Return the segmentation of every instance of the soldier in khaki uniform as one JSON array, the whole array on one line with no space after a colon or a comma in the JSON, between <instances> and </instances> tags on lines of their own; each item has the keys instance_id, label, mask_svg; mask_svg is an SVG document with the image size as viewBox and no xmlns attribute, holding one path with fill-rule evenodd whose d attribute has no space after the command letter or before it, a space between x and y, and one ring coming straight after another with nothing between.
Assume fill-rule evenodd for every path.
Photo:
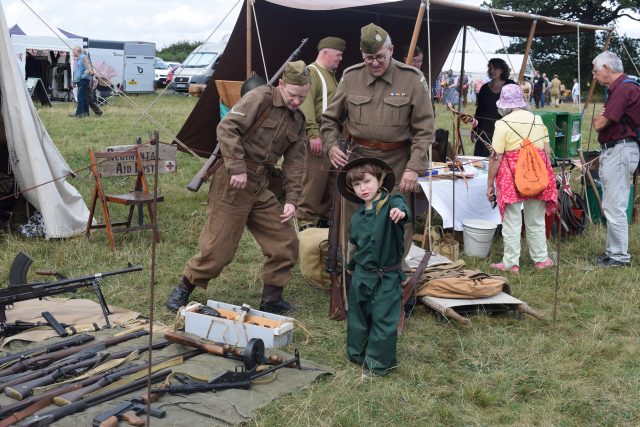
<instances>
[{"instance_id":1,"label":"soldier in khaki uniform","mask_svg":"<svg viewBox=\"0 0 640 427\"><path fill-rule=\"evenodd\" d=\"M557 74L554 74L553 78L551 81L550 86L551 100L551 104L556 108L558 108L561 95L561 82L559 79Z\"/></svg>"},{"instance_id":2,"label":"soldier in khaki uniform","mask_svg":"<svg viewBox=\"0 0 640 427\"><path fill-rule=\"evenodd\" d=\"M289 221L294 215L299 196L306 139L304 115L298 110L309 90L309 71L302 60L286 64L283 77L277 87L262 86L248 92L230 111L217 127L217 137L222 157L214 166L207 210L208 218L199 238L199 252L187 262L181 283L175 287L165 306L174 311L187 304L191 292L197 286L206 288L210 279L216 278L233 259L245 226L255 238L266 257L262 272L263 292L260 310L276 313L290 311L294 308L282 298L283 287L289 282L298 254L298 242L296 234ZM283 157L283 184L286 200L283 207L268 187L268 171Z\"/></svg>"},{"instance_id":3,"label":"soldier in khaki uniform","mask_svg":"<svg viewBox=\"0 0 640 427\"><path fill-rule=\"evenodd\" d=\"M308 139L305 162L305 171L302 185L303 189L296 214L300 230L314 225L316 219L319 226L327 223L336 184L336 174L331 172L331 164L328 158L323 155L322 143L319 130L322 115L335 94L337 83L335 72L342 60L342 55L347 43L342 39L335 37L325 37L318 44L318 55L316 61L309 65L310 73L310 88L308 96L300 108L306 119L306 131Z\"/></svg>"},{"instance_id":4,"label":"soldier in khaki uniform","mask_svg":"<svg viewBox=\"0 0 640 427\"><path fill-rule=\"evenodd\" d=\"M407 193L414 191L418 176L426 171L428 146L434 141L434 119L429 87L423 74L415 68L401 63L392 58L393 48L390 38L385 30L373 24L369 24L361 29L360 47L364 61L346 69L336 91L336 95L324 114L321 129L321 136L333 166L340 169L350 158L339 149L338 140L344 128L348 129L353 144L351 158L372 157L383 160L393 167L397 185L388 191ZM413 232L411 224L405 224L405 255L410 247ZM351 204L352 211L356 208Z\"/></svg>"}]
</instances>

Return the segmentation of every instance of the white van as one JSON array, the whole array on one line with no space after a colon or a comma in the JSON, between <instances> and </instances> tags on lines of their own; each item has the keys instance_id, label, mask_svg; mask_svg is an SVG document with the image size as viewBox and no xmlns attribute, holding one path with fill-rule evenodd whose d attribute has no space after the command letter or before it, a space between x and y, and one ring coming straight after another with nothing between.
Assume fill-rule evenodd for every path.
<instances>
[{"instance_id":1,"label":"white van","mask_svg":"<svg viewBox=\"0 0 640 427\"><path fill-rule=\"evenodd\" d=\"M226 44L226 37L221 43L208 43L198 46L185 60L180 67L175 70L175 75L173 81L173 90L181 92L188 92L190 84L205 84L209 82L216 66L220 60Z\"/></svg>"}]
</instances>

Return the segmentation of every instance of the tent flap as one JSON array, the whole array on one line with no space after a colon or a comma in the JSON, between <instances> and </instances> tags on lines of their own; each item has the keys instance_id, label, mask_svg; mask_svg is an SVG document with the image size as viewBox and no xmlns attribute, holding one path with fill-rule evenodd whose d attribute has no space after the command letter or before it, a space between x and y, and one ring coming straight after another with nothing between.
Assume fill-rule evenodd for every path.
<instances>
[{"instance_id":1,"label":"tent flap","mask_svg":"<svg viewBox=\"0 0 640 427\"><path fill-rule=\"evenodd\" d=\"M89 215L89 211L80 194L64 177L71 171L46 130L31 100L18 65L9 36L3 10L0 6L0 81L1 109L11 167L18 185L26 199L41 212L44 221L46 238L63 238L82 233Z\"/></svg>"}]
</instances>

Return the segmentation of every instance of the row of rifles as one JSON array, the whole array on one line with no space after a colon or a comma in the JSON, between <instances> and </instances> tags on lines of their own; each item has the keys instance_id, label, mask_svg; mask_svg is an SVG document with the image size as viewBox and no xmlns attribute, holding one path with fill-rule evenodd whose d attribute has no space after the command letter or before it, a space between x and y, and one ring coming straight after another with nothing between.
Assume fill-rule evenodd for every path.
<instances>
[{"instance_id":1,"label":"row of rifles","mask_svg":"<svg viewBox=\"0 0 640 427\"><path fill-rule=\"evenodd\" d=\"M152 383L165 381L172 372L170 368L198 355L207 353L219 356L243 360L242 350L225 345L210 344L195 340L180 333L171 331L165 333L165 340L153 344L116 351L106 350L110 347L147 335L147 331L137 331L99 341L89 335L78 335L63 341L18 353L0 357L0 391L18 401L0 408L0 427L15 425L23 427L45 426L63 418L99 404L143 388L148 384L149 376ZM147 412L148 405L165 393L188 393L237 388L249 389L254 379L284 367L300 367L299 356L296 350L296 358L285 361L280 357L273 355L266 359L262 353L250 367L245 356L245 371L228 371L206 383L185 381L177 386L166 384L159 388L153 389L151 394L125 401L93 419L93 426L116 426L119 421L125 421L132 425L144 425L143 421L136 416ZM193 348L177 355L154 358L149 369L149 362L131 363L139 354L149 350L160 350L174 343ZM165 415L164 411L151 409L150 415L160 417ZM257 364L270 364L270 368L257 371ZM44 409L51 405L57 405L52 409Z\"/></svg>"}]
</instances>

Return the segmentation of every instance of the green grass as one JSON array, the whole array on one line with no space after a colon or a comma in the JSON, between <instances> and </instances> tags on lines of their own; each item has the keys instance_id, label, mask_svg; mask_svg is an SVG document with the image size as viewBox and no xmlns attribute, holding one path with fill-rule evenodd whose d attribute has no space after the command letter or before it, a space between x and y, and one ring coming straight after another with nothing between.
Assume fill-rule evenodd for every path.
<instances>
[{"instance_id":1,"label":"green grass","mask_svg":"<svg viewBox=\"0 0 640 427\"><path fill-rule=\"evenodd\" d=\"M471 327L440 323L425 307L419 306L398 343L399 367L395 372L381 379L362 378L360 368L347 362L345 355L345 324L327 320L328 296L304 282L297 267L285 297L299 308L294 315L310 331L309 343L297 327L292 347L298 347L303 357L331 366L337 374L324 377L306 389L280 399L261 410L253 425L327 426L396 425L589 425L632 426L640 424L640 344L639 340L640 272L637 267L616 270L592 268L586 258L603 252L605 228L598 226L589 228L585 235L561 241L557 331L553 332L551 320L555 271L536 272L525 253L520 276L509 276L512 293L548 317L542 322L529 317L519 320L509 316L473 316ZM34 268L55 268L71 276L122 268L127 262L142 263L145 272L106 278L103 288L109 303L129 307L148 317L151 255L151 241L149 232L117 235L117 251L109 251L104 231L96 230L88 240L83 236L62 240L26 239L15 233L0 234L0 277L7 277L9 266L18 250L26 250L34 260ZM163 241L157 246L155 317L169 324L175 317L162 306L171 289L180 278L185 261L196 252L198 235L206 217L206 187L194 195L184 187L203 162L178 152L178 173L161 176L159 186L166 199L159 207L159 223ZM48 131L73 168L80 170L88 165L87 149L134 142L137 135L143 136L159 127L140 117L129 103L118 97L102 117L79 120L67 117L73 112L74 104L56 104L52 109L37 107ZM259 302L261 252L251 236L245 233L234 262L204 291L195 291L194 298L202 302L210 298L237 304L246 302L255 306ZM177 133L196 102L192 97L163 96L154 104L150 114L170 132ZM466 259L470 267L487 270L489 263L501 259L501 240L495 241L489 259ZM70 180L89 202L94 181L81 170L79 178ZM640 252L640 234L636 225L631 228L630 251L635 258ZM438 105L437 126L451 129L451 117ZM153 96L130 97L142 109L153 101ZM586 148L590 116L583 123L583 144ZM160 128L161 139L168 140L170 135ZM590 147L595 147L595 132Z\"/></svg>"}]
</instances>

